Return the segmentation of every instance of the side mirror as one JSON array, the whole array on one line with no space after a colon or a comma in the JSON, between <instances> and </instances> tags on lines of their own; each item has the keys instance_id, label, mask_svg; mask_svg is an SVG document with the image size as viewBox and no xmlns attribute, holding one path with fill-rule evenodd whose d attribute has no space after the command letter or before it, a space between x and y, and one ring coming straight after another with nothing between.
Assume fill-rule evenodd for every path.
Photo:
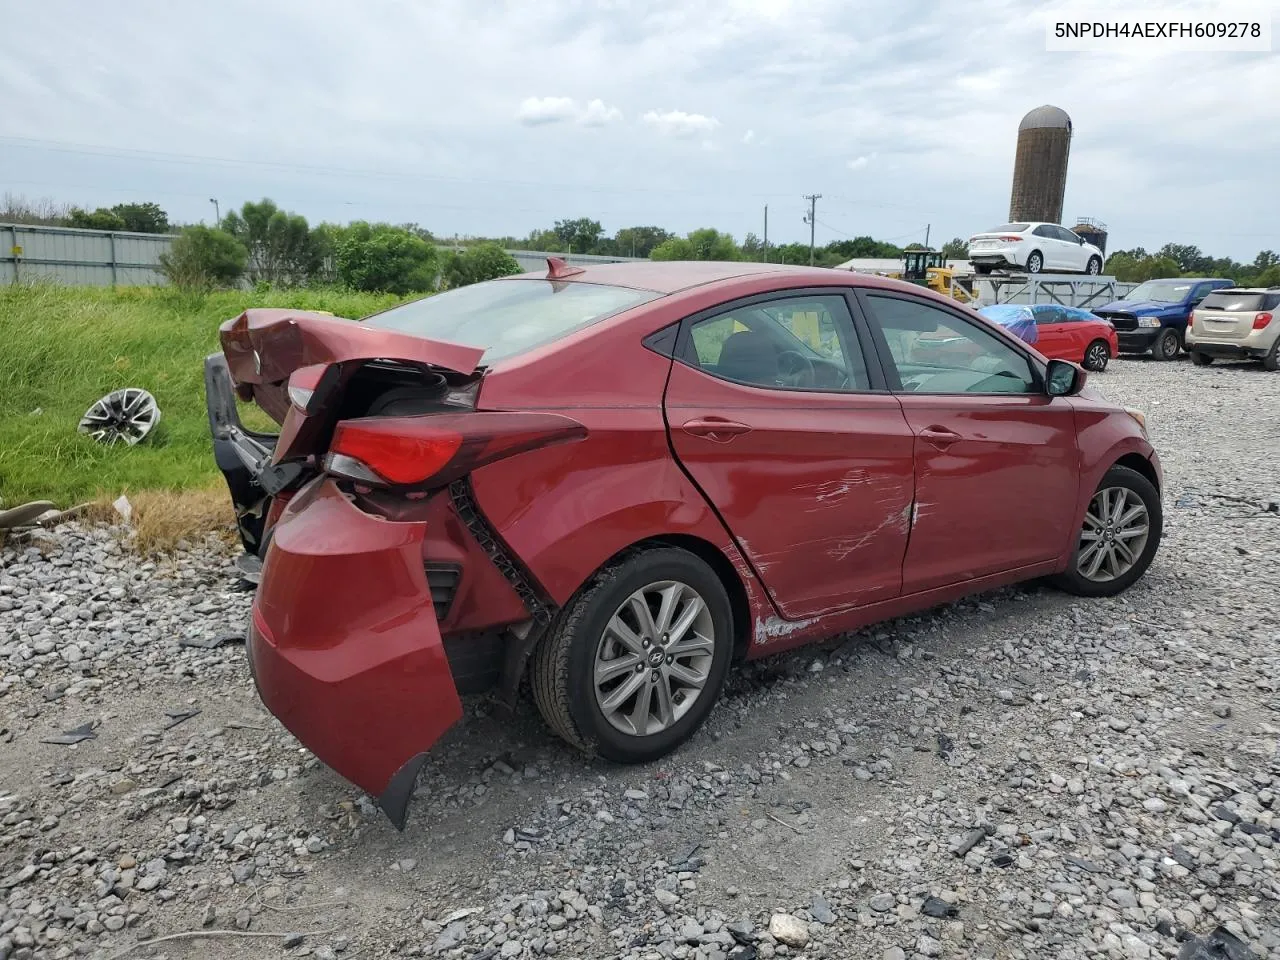
<instances>
[{"instance_id":1,"label":"side mirror","mask_svg":"<svg viewBox=\"0 0 1280 960\"><path fill-rule=\"evenodd\" d=\"M1046 392L1051 396L1072 396L1077 394L1083 389L1087 375L1082 368L1070 362L1058 359L1053 359L1048 362L1046 373Z\"/></svg>"}]
</instances>

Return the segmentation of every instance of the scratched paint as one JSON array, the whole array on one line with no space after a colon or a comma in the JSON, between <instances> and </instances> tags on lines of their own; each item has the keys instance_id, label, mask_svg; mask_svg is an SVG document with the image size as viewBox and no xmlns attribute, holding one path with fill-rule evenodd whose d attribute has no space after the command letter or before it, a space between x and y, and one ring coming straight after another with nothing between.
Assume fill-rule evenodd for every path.
<instances>
[{"instance_id":1,"label":"scratched paint","mask_svg":"<svg viewBox=\"0 0 1280 960\"><path fill-rule=\"evenodd\" d=\"M787 637L814 624L818 621L817 617L798 621L792 621L782 620L774 615L762 620L757 618L755 625L754 637L756 644L764 644Z\"/></svg>"}]
</instances>

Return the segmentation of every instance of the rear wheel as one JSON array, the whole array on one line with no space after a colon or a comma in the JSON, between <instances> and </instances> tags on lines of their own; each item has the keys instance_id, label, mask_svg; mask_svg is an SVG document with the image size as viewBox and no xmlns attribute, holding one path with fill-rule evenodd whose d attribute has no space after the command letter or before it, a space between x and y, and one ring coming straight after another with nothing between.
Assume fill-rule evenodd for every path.
<instances>
[{"instance_id":1,"label":"rear wheel","mask_svg":"<svg viewBox=\"0 0 1280 960\"><path fill-rule=\"evenodd\" d=\"M1263 359L1263 365L1266 370L1274 372L1280 369L1280 338L1279 336Z\"/></svg>"},{"instance_id":2,"label":"rear wheel","mask_svg":"<svg viewBox=\"0 0 1280 960\"><path fill-rule=\"evenodd\" d=\"M565 607L536 651L529 669L535 703L552 730L579 749L621 763L645 762L665 755L691 736L711 712L727 672L733 645L733 623L729 599L718 577L703 561L681 549L659 548L639 552L602 571Z\"/></svg>"},{"instance_id":3,"label":"rear wheel","mask_svg":"<svg viewBox=\"0 0 1280 960\"><path fill-rule=\"evenodd\" d=\"M1193 350L1190 355L1192 363L1196 366L1207 366L1213 363L1213 357L1205 353Z\"/></svg>"},{"instance_id":4,"label":"rear wheel","mask_svg":"<svg viewBox=\"0 0 1280 960\"><path fill-rule=\"evenodd\" d=\"M1104 476L1089 504L1069 570L1053 579L1055 584L1069 593L1091 597L1111 596L1122 592L1143 575L1150 565L1162 537L1162 508L1159 493L1148 479L1136 471L1126 467L1114 466Z\"/></svg>"},{"instance_id":5,"label":"rear wheel","mask_svg":"<svg viewBox=\"0 0 1280 960\"><path fill-rule=\"evenodd\" d=\"M994 267L990 264L975 264L974 267L976 273L982 275L988 275L992 273Z\"/></svg>"},{"instance_id":6,"label":"rear wheel","mask_svg":"<svg viewBox=\"0 0 1280 960\"><path fill-rule=\"evenodd\" d=\"M1091 371L1101 372L1106 369L1111 355L1108 344L1102 340L1094 340L1086 349L1083 360L1084 368Z\"/></svg>"},{"instance_id":7,"label":"rear wheel","mask_svg":"<svg viewBox=\"0 0 1280 960\"><path fill-rule=\"evenodd\" d=\"M1028 257L1026 267L1026 272L1033 274L1038 274L1042 272L1044 263L1042 254L1038 251L1033 251Z\"/></svg>"},{"instance_id":8,"label":"rear wheel","mask_svg":"<svg viewBox=\"0 0 1280 960\"><path fill-rule=\"evenodd\" d=\"M1164 328L1158 335L1152 347L1152 354L1155 359L1165 361L1171 361L1177 358L1180 348L1179 338L1176 330L1169 328Z\"/></svg>"},{"instance_id":9,"label":"rear wheel","mask_svg":"<svg viewBox=\"0 0 1280 960\"><path fill-rule=\"evenodd\" d=\"M1086 269L1086 273L1090 275L1097 275L1101 273L1102 265L1102 260L1095 256L1089 259Z\"/></svg>"}]
</instances>

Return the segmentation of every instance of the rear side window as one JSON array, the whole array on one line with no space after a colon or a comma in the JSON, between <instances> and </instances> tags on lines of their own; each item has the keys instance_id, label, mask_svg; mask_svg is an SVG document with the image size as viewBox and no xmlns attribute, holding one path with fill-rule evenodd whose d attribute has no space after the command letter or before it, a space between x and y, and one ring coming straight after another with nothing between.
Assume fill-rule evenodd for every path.
<instances>
[{"instance_id":1,"label":"rear side window","mask_svg":"<svg viewBox=\"0 0 1280 960\"><path fill-rule=\"evenodd\" d=\"M458 344L484 348L482 362L487 365L556 340L590 324L661 296L658 292L582 282L554 282L539 278L489 281L463 287L395 307L364 320L368 325Z\"/></svg>"},{"instance_id":2,"label":"rear side window","mask_svg":"<svg viewBox=\"0 0 1280 960\"><path fill-rule=\"evenodd\" d=\"M1225 291L1217 291L1208 295L1200 305L1202 309L1235 312L1249 312L1262 310L1266 308L1266 294Z\"/></svg>"},{"instance_id":3,"label":"rear side window","mask_svg":"<svg viewBox=\"0 0 1280 960\"><path fill-rule=\"evenodd\" d=\"M787 297L749 304L692 323L683 356L685 362L719 378L771 389L816 390L827 392L846 392L870 389L864 356L846 303L843 296L822 295Z\"/></svg>"}]
</instances>

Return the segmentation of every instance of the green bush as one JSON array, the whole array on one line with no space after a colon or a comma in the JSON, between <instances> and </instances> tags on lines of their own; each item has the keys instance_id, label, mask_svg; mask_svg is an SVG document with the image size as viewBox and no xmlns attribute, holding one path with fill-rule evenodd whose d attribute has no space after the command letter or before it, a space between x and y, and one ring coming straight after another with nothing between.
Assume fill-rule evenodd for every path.
<instances>
[{"instance_id":1,"label":"green bush","mask_svg":"<svg viewBox=\"0 0 1280 960\"><path fill-rule=\"evenodd\" d=\"M671 238L657 245L649 254L650 259L664 261L689 260L714 261L736 261L742 258L740 249L730 234L720 232L712 228L705 228L690 232L686 238Z\"/></svg>"},{"instance_id":2,"label":"green bush","mask_svg":"<svg viewBox=\"0 0 1280 960\"><path fill-rule=\"evenodd\" d=\"M200 225L185 227L174 241L170 250L159 257L161 271L172 286L185 291L199 291L232 284L244 274L248 254L245 247L234 237L224 231Z\"/></svg>"},{"instance_id":3,"label":"green bush","mask_svg":"<svg viewBox=\"0 0 1280 960\"><path fill-rule=\"evenodd\" d=\"M435 289L439 269L436 247L405 229L384 224L371 224L359 221L350 225L336 242L335 257L337 277L340 283L354 290L371 292L380 291L401 295Z\"/></svg>"},{"instance_id":4,"label":"green bush","mask_svg":"<svg viewBox=\"0 0 1280 960\"><path fill-rule=\"evenodd\" d=\"M499 245L494 243L483 243L470 247L463 252L451 251L446 254L443 270L444 285L448 288L454 288L518 273L522 271L517 261Z\"/></svg>"}]
</instances>

